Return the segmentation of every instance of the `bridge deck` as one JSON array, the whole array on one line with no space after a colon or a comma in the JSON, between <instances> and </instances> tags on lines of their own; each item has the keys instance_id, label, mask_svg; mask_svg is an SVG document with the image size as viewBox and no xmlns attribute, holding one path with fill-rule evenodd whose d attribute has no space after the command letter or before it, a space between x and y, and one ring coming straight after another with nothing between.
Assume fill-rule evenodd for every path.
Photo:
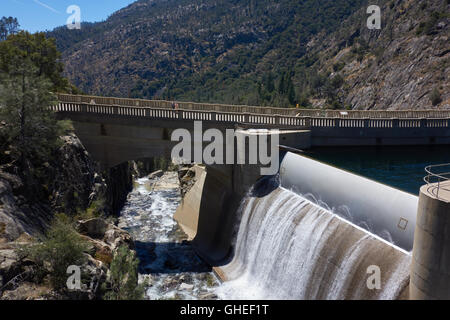
<instances>
[{"instance_id":1,"label":"bridge deck","mask_svg":"<svg viewBox=\"0 0 450 320\"><path fill-rule=\"evenodd\" d=\"M254 106L237 105L215 104L184 102L178 102L181 109L193 111L203 111L227 113L237 113L242 114L246 113L260 115L276 115L294 117L303 117L355 119L389 119L394 118L417 119L426 118L443 119L450 118L450 110L440 110L436 109L426 110L372 110L368 111L350 110L297 109L295 108L281 108ZM167 109L171 109L172 102L161 100L154 100L132 99L107 97L89 96L59 94L58 97L62 103L77 103L84 104L113 105L127 107Z\"/></svg>"},{"instance_id":2,"label":"bridge deck","mask_svg":"<svg viewBox=\"0 0 450 320\"><path fill-rule=\"evenodd\" d=\"M287 128L305 129L314 128L338 128L397 129L409 128L432 129L450 129L450 112L446 118L384 118L377 117L373 118L348 118L344 116L338 117L308 116L300 115L260 114L244 112L203 111L183 109L175 110L166 108L138 107L111 105L92 104L79 102L62 102L52 108L55 112L78 113L93 114L126 117L134 117L171 120L206 121L234 124L239 124L262 125L266 127Z\"/></svg>"}]
</instances>

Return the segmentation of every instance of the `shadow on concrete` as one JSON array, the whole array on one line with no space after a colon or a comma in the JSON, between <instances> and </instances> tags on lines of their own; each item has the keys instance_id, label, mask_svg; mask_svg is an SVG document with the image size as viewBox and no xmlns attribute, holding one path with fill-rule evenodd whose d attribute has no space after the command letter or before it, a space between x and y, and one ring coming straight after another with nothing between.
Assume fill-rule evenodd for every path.
<instances>
[{"instance_id":1,"label":"shadow on concrete","mask_svg":"<svg viewBox=\"0 0 450 320\"><path fill-rule=\"evenodd\" d=\"M277 175L271 176L265 176L259 179L253 186L250 192L250 197L256 197L260 198L264 197L268 195L275 190L280 186L280 178L278 173Z\"/></svg>"},{"instance_id":2,"label":"shadow on concrete","mask_svg":"<svg viewBox=\"0 0 450 320\"><path fill-rule=\"evenodd\" d=\"M190 242L186 241L179 243L164 243L144 242L136 241L135 244L138 257L140 261L139 272L143 274L157 274L161 273L166 274L185 273L183 272L200 273L211 272L212 268L197 256Z\"/></svg>"}]
</instances>

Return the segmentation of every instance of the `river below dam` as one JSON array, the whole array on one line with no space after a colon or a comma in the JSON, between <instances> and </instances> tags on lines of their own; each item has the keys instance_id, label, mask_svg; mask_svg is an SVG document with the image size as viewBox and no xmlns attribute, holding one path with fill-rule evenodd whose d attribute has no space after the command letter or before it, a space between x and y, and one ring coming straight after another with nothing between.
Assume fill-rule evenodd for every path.
<instances>
[{"instance_id":1,"label":"river below dam","mask_svg":"<svg viewBox=\"0 0 450 320\"><path fill-rule=\"evenodd\" d=\"M140 281L147 283L146 298L151 300L162 299L210 300L217 299L243 300L250 299L404 299L408 283L411 254L393 246L388 242L346 221L326 208L326 204L317 204L308 195L302 196L280 187L267 194L255 196L252 192L243 200L238 214L237 235L234 246L234 258L226 265L221 267L221 271L227 278L227 282L221 283L210 267L197 256L186 236L173 217L181 200L177 172L167 172L161 177L152 179L146 178L138 179L121 214L119 226L130 232L135 241L140 264ZM308 151L307 156L353 172L417 195L422 182L425 166L450 161L450 148L433 146L414 148L324 148ZM369 290L366 281L369 268L376 266L381 270L382 278L379 290Z\"/></svg>"},{"instance_id":2,"label":"river below dam","mask_svg":"<svg viewBox=\"0 0 450 320\"><path fill-rule=\"evenodd\" d=\"M204 300L227 299L233 300L296 299L398 299L403 297L409 282L410 253L400 251L360 228L353 226L338 216L309 200L286 189L277 188L265 196L249 194L243 201L239 210L240 222L235 247L235 255L231 262L221 268L228 281L221 283L210 267L197 256L187 238L173 217L181 200L177 172L168 172L158 179L141 178L137 180L120 217L119 227L129 231L135 241L137 253L140 260L140 283L146 283L146 299L153 300ZM369 290L367 286L367 269L374 265L382 269L381 289Z\"/></svg>"},{"instance_id":3,"label":"river below dam","mask_svg":"<svg viewBox=\"0 0 450 320\"><path fill-rule=\"evenodd\" d=\"M134 189L129 195L120 217L119 226L131 234L136 244L137 255L140 260L139 275L141 284L147 282L146 289L146 299L153 300L179 300L216 299L215 288L219 285L219 281L213 273L211 267L204 263L195 253L190 244L186 241L187 237L179 227L173 216L181 200L177 172L167 172L162 177L153 179L143 178L136 180Z\"/></svg>"}]
</instances>

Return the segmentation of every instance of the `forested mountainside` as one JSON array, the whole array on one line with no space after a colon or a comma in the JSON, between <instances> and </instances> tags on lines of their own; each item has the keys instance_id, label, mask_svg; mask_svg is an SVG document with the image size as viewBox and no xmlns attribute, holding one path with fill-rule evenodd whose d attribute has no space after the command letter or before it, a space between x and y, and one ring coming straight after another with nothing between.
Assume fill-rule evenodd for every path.
<instances>
[{"instance_id":1,"label":"forested mountainside","mask_svg":"<svg viewBox=\"0 0 450 320\"><path fill-rule=\"evenodd\" d=\"M93 94L132 97L259 105L320 107L364 109L449 107L448 72L449 48L448 44L449 0L379 0L375 1L357 0L157 0L140 0L112 15L104 22L83 25L81 30L56 29L48 35L56 38L58 47L62 50L66 76L85 93ZM374 3L382 9L382 30L368 30L366 8Z\"/></svg>"}]
</instances>

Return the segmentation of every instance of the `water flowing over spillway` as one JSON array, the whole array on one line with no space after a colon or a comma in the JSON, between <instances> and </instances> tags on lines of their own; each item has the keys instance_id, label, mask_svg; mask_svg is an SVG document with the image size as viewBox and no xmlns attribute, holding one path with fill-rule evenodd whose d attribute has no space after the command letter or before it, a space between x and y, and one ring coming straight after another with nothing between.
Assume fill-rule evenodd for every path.
<instances>
[{"instance_id":1,"label":"water flowing over spillway","mask_svg":"<svg viewBox=\"0 0 450 320\"><path fill-rule=\"evenodd\" d=\"M315 204L305 198L283 188L279 188L264 197L249 196L243 202L240 209L241 219L236 241L234 258L229 264L221 268L228 280L216 291L220 298L229 299L398 299L405 291L409 282L409 269L411 258L409 254L394 247ZM367 282L372 273L368 273L372 265L380 268L381 289L369 289Z\"/></svg>"}]
</instances>

